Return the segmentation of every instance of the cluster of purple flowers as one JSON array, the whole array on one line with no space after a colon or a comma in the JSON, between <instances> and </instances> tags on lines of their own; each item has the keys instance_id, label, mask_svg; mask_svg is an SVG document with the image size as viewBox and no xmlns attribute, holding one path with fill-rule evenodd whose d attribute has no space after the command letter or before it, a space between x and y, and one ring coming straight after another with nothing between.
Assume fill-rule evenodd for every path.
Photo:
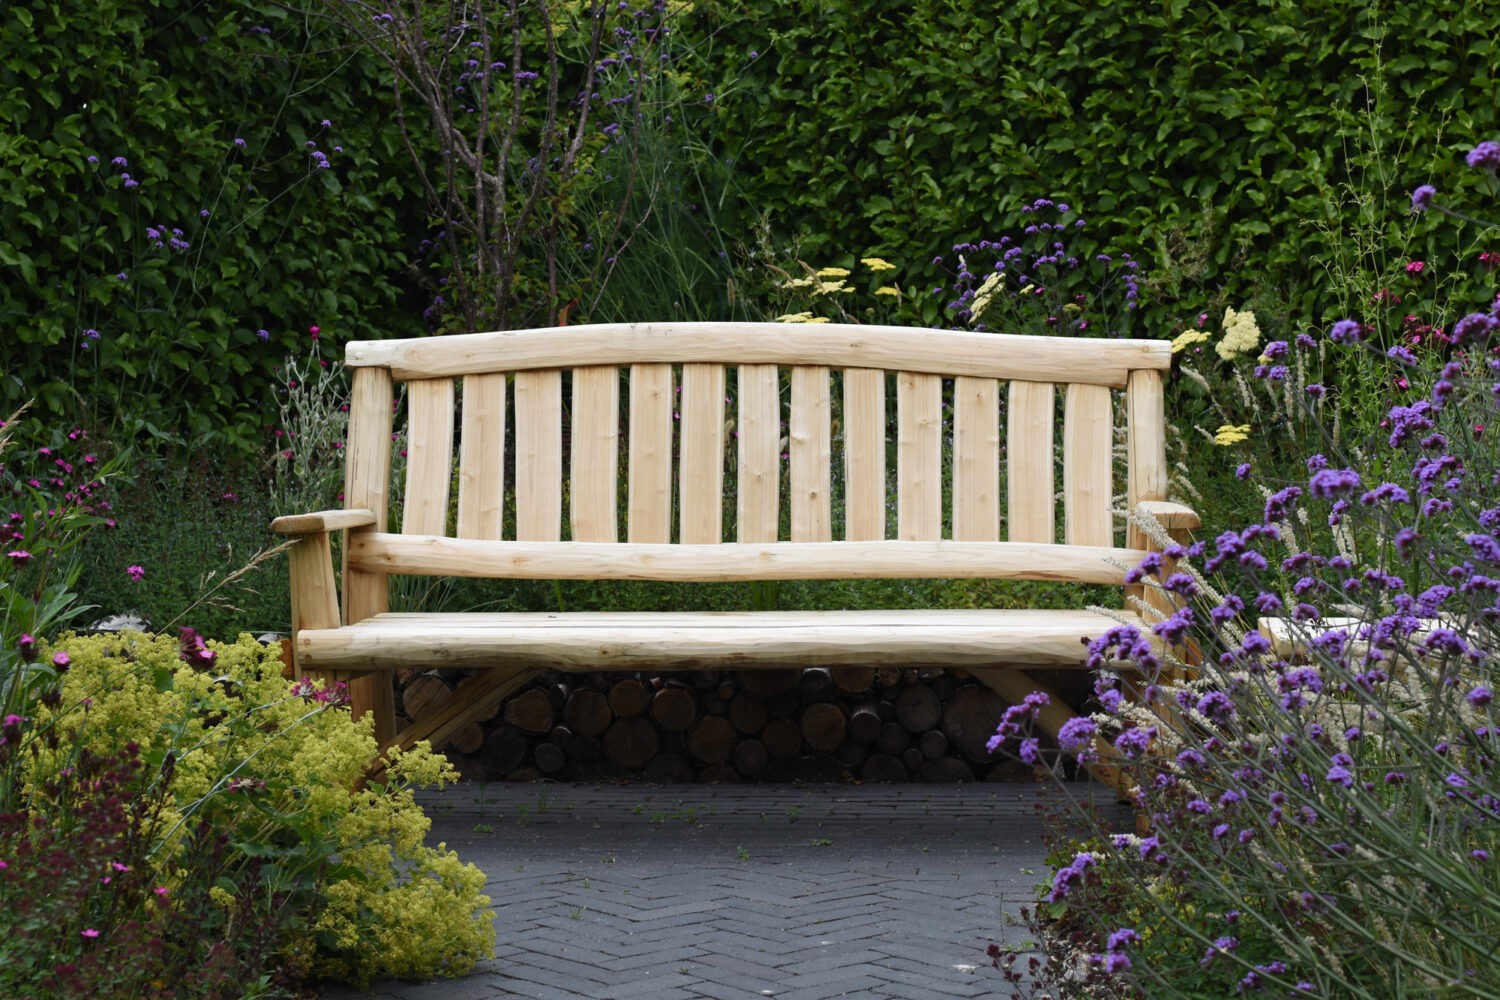
<instances>
[{"instance_id":1,"label":"cluster of purple flowers","mask_svg":"<svg viewBox=\"0 0 1500 1000\"><path fill-rule=\"evenodd\" d=\"M1350 459L1330 453L1309 456L1306 477L1268 488L1261 523L1143 559L1127 580L1164 590L1179 606L1149 628L1113 627L1088 643L1088 666L1097 671L1095 716L1071 720L1056 735L1060 748L1087 761L1102 741L1114 744L1114 764L1131 768L1149 835L1106 838L1113 851L1079 853L1055 874L1047 899L1088 911L1124 880L1152 879L1157 898L1126 914L1131 927L1097 923L1093 964L1118 973L1133 968L1124 947L1142 944L1136 930L1161 905L1173 940L1190 928L1206 974L1221 975L1224 993L1344 994L1349 983L1383 985L1389 969L1421 953L1426 932L1442 932L1465 965L1455 976L1500 975L1490 951L1500 913L1485 893L1437 897L1437 885L1495 885L1492 856L1500 843L1500 732L1493 674L1500 633L1500 462L1493 435L1480 433L1500 399L1500 306L1463 318L1449 343L1461 349L1422 372L1423 356L1409 349L1381 353L1370 343L1372 331L1354 318L1334 323L1326 335L1346 350L1367 352L1427 383L1425 398L1387 406L1378 441ZM1163 655L1201 650L1196 679L1176 685L1163 680ZM1135 703L1123 697L1116 670L1133 660L1148 682ZM1274 380L1291 344L1274 342L1256 374ZM1500 143L1483 143L1468 157L1472 167L1500 167ZM1369 930L1377 919L1418 929L1415 949L1398 933ZM1345 968L1329 969L1318 948L1341 948ZM1435 191L1424 186L1412 198L1417 208L1432 207ZM1212 589L1200 585L1199 572L1215 576ZM1277 559L1265 542L1287 549Z\"/></svg>"},{"instance_id":2,"label":"cluster of purple flowers","mask_svg":"<svg viewBox=\"0 0 1500 1000\"><path fill-rule=\"evenodd\" d=\"M1009 333L1082 333L1124 337L1139 303L1139 264L1129 252L1115 255L1074 250L1070 243L1087 224L1068 203L1039 198L1021 208L1023 220L1022 234L952 246L959 262L946 309L955 323L976 330Z\"/></svg>"}]
</instances>

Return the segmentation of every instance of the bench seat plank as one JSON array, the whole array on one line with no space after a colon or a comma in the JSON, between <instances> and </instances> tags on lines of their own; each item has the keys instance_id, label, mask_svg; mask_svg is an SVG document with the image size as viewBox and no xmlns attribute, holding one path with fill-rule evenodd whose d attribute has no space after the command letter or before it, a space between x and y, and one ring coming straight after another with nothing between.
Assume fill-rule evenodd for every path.
<instances>
[{"instance_id":1,"label":"bench seat plank","mask_svg":"<svg viewBox=\"0 0 1500 1000\"><path fill-rule=\"evenodd\" d=\"M311 669L391 669L407 666L418 653L424 662L443 667L544 667L566 670L714 669L852 664L872 665L1029 666L1081 666L1085 656L1081 638L1097 636L1117 623L1111 616L1076 610L985 609L792 612L556 613L386 613L341 629L302 629L297 636L298 661Z\"/></svg>"}]
</instances>

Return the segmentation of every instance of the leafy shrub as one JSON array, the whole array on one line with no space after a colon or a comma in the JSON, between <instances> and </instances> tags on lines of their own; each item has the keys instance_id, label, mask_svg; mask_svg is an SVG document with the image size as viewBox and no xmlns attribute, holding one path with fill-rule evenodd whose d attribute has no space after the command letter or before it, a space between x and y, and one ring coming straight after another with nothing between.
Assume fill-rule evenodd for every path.
<instances>
[{"instance_id":1,"label":"leafy shrub","mask_svg":"<svg viewBox=\"0 0 1500 1000\"><path fill-rule=\"evenodd\" d=\"M355 53L335 53L311 23L292 9L239 2L184 9L160 0L115 0L83 5L24 0L0 8L0 170L13 180L0 195L0 312L7 331L0 344L0 406L36 397L38 422L64 417L127 439L207 442L241 456L256 453L267 420L262 401L274 367L299 341L308 316L343 336L386 336L403 293L398 278L416 226L402 208L406 187L388 167L401 146L380 99L372 63Z\"/></svg>"},{"instance_id":2,"label":"leafy shrub","mask_svg":"<svg viewBox=\"0 0 1500 1000\"><path fill-rule=\"evenodd\" d=\"M902 267L911 287L932 288L943 280L932 258L945 253L949 233L977 242L1036 191L1088 208L1105 242L1142 241L1148 254L1166 255L1175 228L1203 246L1213 288L1222 283L1242 303L1260 286L1288 285L1296 306L1315 320L1334 319L1350 308L1329 294L1327 282L1305 280L1303 262L1334 253L1338 241L1312 223L1358 219L1354 207L1334 197L1349 164L1350 139L1373 126L1386 164L1400 156L1441 186L1457 180L1451 135L1480 135L1498 124L1490 92L1497 48L1488 18L1472 4L1385 5L1344 3L1215 5L1140 0L986 3L768 2L712 5L718 24L732 25L739 46L719 49L719 65L745 75L748 97L724 107L724 150L738 159L742 196L721 218L724 229L744 239L764 212L785 237L801 236L805 258L851 268L856 256L881 256ZM1452 232L1424 233L1418 256L1442 259L1457 246ZM1160 300L1140 318L1146 329L1169 327L1171 307ZM922 301L923 323L937 322L942 301ZM1382 109L1377 121L1360 118L1372 104Z\"/></svg>"},{"instance_id":3,"label":"leafy shrub","mask_svg":"<svg viewBox=\"0 0 1500 1000\"><path fill-rule=\"evenodd\" d=\"M133 829L148 842L133 847L136 877L168 890L168 900L216 864L229 876L246 875L245 890L260 901L283 901L286 913L275 941L274 960L293 972L361 981L382 974L413 978L462 974L493 945L482 873L444 849L422 844L430 824L413 801L412 788L455 779L451 766L424 745L391 758L385 784L364 784L362 775L377 751L368 720L353 724L337 691L283 680L278 655L244 635L235 644L205 642L189 629L180 640L129 632L113 637L63 637L28 652L59 676L55 693L33 704L9 733L4 810L49 820L58 811L52 790L79 759L114 761L122 750L142 761L148 814ZM116 934L136 933L127 922L104 928L85 947L110 948ZM203 852L198 829L225 838L221 857Z\"/></svg>"}]
</instances>

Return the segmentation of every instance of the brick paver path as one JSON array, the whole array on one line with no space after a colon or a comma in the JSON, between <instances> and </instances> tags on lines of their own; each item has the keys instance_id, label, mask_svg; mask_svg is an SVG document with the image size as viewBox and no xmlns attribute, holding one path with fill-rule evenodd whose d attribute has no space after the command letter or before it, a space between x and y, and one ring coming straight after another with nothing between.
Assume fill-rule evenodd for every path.
<instances>
[{"instance_id":1,"label":"brick paver path","mask_svg":"<svg viewBox=\"0 0 1500 1000\"><path fill-rule=\"evenodd\" d=\"M494 998L588 998L599 1000L774 997L783 1000L979 997L997 995L1001 981L984 956L989 941L1025 941L1026 930L1007 923L1047 874L1034 786L1008 784L844 786L627 786L494 784L458 786L423 798L434 821L434 835L487 872L496 916L497 956L463 979L420 984L383 980L372 987L378 1000L490 1000ZM322 1000L350 1000L365 995L342 987L326 989ZM1101 792L1107 814L1123 826L1128 815ZM1072 795L1085 798L1088 786L1077 785Z\"/></svg>"}]
</instances>

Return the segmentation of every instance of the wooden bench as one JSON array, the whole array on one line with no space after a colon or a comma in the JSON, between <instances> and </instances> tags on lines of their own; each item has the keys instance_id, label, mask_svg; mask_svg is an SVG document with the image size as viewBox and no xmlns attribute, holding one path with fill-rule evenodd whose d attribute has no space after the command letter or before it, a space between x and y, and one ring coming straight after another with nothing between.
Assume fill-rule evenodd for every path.
<instances>
[{"instance_id":1,"label":"wooden bench","mask_svg":"<svg viewBox=\"0 0 1500 1000\"><path fill-rule=\"evenodd\" d=\"M1097 636L1116 621L1092 611L1007 609L606 613L389 613L388 575L594 580L731 581L842 578L1007 578L1117 585L1153 544L1137 525L1116 540L1115 490L1178 537L1199 524L1193 511L1168 501L1162 378L1171 358L1166 341L1071 339L848 325L664 323L567 327L348 344L346 362L353 371L344 509L277 518L272 530L301 538L291 551L294 652L297 673L349 680L355 714L373 713L381 745L440 739L544 669L572 671L913 664L962 666L1013 703L1038 687L1020 668L1083 665L1082 637ZM462 682L444 712L395 732L391 670L424 666L490 668ZM388 526L396 383L405 383L407 464L399 532ZM343 530L343 595L336 592L329 533ZM1056 699L1041 721L1053 733L1071 714ZM1123 485L1115 473L1117 418L1126 430ZM1160 608L1165 595L1135 587L1138 596Z\"/></svg>"}]
</instances>

